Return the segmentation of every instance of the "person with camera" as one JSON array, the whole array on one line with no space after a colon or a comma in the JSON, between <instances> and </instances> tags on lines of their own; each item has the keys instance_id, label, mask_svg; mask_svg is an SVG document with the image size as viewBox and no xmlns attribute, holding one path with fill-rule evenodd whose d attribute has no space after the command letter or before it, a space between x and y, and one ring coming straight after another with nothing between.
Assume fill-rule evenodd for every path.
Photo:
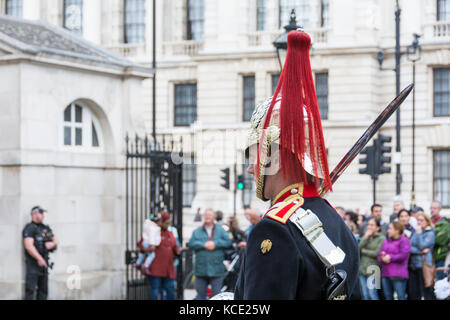
<instances>
[{"instance_id":1,"label":"person with camera","mask_svg":"<svg viewBox=\"0 0 450 320\"><path fill-rule=\"evenodd\" d=\"M25 250L26 264L25 296L25 300L33 300L37 288L37 300L46 300L48 293L48 268L53 266L49 262L49 253L55 251L59 242L48 225L43 224L45 210L39 206L36 206L31 209L31 222L27 224L23 230L23 242Z\"/></svg>"}]
</instances>

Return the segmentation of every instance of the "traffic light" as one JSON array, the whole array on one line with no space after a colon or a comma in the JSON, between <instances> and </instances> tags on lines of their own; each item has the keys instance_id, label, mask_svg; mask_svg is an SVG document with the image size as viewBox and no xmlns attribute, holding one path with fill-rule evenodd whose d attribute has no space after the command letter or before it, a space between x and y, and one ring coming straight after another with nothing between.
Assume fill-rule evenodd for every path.
<instances>
[{"instance_id":1,"label":"traffic light","mask_svg":"<svg viewBox=\"0 0 450 320\"><path fill-rule=\"evenodd\" d=\"M362 174L366 174L370 175L372 179L376 179L377 177L375 170L374 163L374 146L369 146L364 148L360 153L366 156L365 158L360 158L359 161L360 164L365 164L365 167L359 169L359 173Z\"/></svg>"},{"instance_id":2,"label":"traffic light","mask_svg":"<svg viewBox=\"0 0 450 320\"><path fill-rule=\"evenodd\" d=\"M374 143L375 151L375 169L378 175L379 174L390 173L392 169L388 166L384 166L386 165L384 164L389 165L391 161L391 157L390 156L386 156L383 154L392 152L391 151L391 147L383 144L388 143L392 142L391 141L391 137L390 136L386 136L379 134L377 138Z\"/></svg>"},{"instance_id":3,"label":"traffic light","mask_svg":"<svg viewBox=\"0 0 450 320\"><path fill-rule=\"evenodd\" d=\"M245 186L244 177L244 175L239 175L237 178L237 190L243 190Z\"/></svg>"},{"instance_id":4,"label":"traffic light","mask_svg":"<svg viewBox=\"0 0 450 320\"><path fill-rule=\"evenodd\" d=\"M221 172L224 173L224 177L223 175L221 178L223 182L221 185L224 188L228 190L230 190L230 168L224 168L226 169L221 169Z\"/></svg>"}]
</instances>

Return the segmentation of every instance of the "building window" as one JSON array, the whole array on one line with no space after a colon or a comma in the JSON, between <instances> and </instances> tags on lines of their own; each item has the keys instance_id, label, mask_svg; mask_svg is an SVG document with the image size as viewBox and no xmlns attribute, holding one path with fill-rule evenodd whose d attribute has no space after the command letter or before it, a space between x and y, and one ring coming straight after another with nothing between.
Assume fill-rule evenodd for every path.
<instances>
[{"instance_id":1,"label":"building window","mask_svg":"<svg viewBox=\"0 0 450 320\"><path fill-rule=\"evenodd\" d=\"M450 207L450 150L435 150L433 162L434 162L434 176L433 180L434 188L434 199L439 200L444 207Z\"/></svg>"},{"instance_id":2,"label":"building window","mask_svg":"<svg viewBox=\"0 0 450 320\"><path fill-rule=\"evenodd\" d=\"M316 94L318 102L320 112L322 120L323 119L328 119L328 75L327 71L322 73L317 73L315 74L316 82L315 84L316 88Z\"/></svg>"},{"instance_id":3,"label":"building window","mask_svg":"<svg viewBox=\"0 0 450 320\"><path fill-rule=\"evenodd\" d=\"M450 0L437 0L437 20L440 21L450 21Z\"/></svg>"},{"instance_id":4,"label":"building window","mask_svg":"<svg viewBox=\"0 0 450 320\"><path fill-rule=\"evenodd\" d=\"M72 103L64 109L63 119L64 117L63 134L63 142L64 146L85 147L92 147L96 148L100 146L101 139L98 121L96 119L89 109L77 103Z\"/></svg>"},{"instance_id":5,"label":"building window","mask_svg":"<svg viewBox=\"0 0 450 320\"><path fill-rule=\"evenodd\" d=\"M184 160L183 167L183 207L191 207L192 203L197 191L197 166L195 163L195 157L191 157Z\"/></svg>"},{"instance_id":6,"label":"building window","mask_svg":"<svg viewBox=\"0 0 450 320\"><path fill-rule=\"evenodd\" d=\"M125 0L124 17L124 29L125 43L145 43L145 30L146 26L145 22L146 14L145 0Z\"/></svg>"},{"instance_id":7,"label":"building window","mask_svg":"<svg viewBox=\"0 0 450 320\"><path fill-rule=\"evenodd\" d=\"M204 31L204 0L187 0L187 40L202 40Z\"/></svg>"},{"instance_id":8,"label":"building window","mask_svg":"<svg viewBox=\"0 0 450 320\"><path fill-rule=\"evenodd\" d=\"M6 15L12 16L20 18L22 17L22 11L23 7L22 0L6 0L6 7L5 11Z\"/></svg>"},{"instance_id":9,"label":"building window","mask_svg":"<svg viewBox=\"0 0 450 320\"><path fill-rule=\"evenodd\" d=\"M279 81L280 75L279 73L275 74L272 74L271 78L271 82L272 94L273 95L277 86Z\"/></svg>"},{"instance_id":10,"label":"building window","mask_svg":"<svg viewBox=\"0 0 450 320\"><path fill-rule=\"evenodd\" d=\"M257 31L261 31L265 30L266 18L266 0L257 0Z\"/></svg>"},{"instance_id":11,"label":"building window","mask_svg":"<svg viewBox=\"0 0 450 320\"><path fill-rule=\"evenodd\" d=\"M328 26L329 14L329 0L321 0L321 27L325 27Z\"/></svg>"},{"instance_id":12,"label":"building window","mask_svg":"<svg viewBox=\"0 0 450 320\"><path fill-rule=\"evenodd\" d=\"M435 68L434 71L434 116L450 116L450 68Z\"/></svg>"},{"instance_id":13,"label":"building window","mask_svg":"<svg viewBox=\"0 0 450 320\"><path fill-rule=\"evenodd\" d=\"M245 159L245 162L243 166L244 186L244 187L242 195L243 207L250 207L252 199L254 194L255 186L254 180L252 175L247 172L247 171L249 164L249 159Z\"/></svg>"},{"instance_id":14,"label":"building window","mask_svg":"<svg viewBox=\"0 0 450 320\"><path fill-rule=\"evenodd\" d=\"M175 126L188 126L197 120L197 84L176 84L175 87Z\"/></svg>"},{"instance_id":15,"label":"building window","mask_svg":"<svg viewBox=\"0 0 450 320\"><path fill-rule=\"evenodd\" d=\"M82 34L83 30L82 29L82 24L83 0L64 0L64 28L68 29L68 30L77 34Z\"/></svg>"},{"instance_id":16,"label":"building window","mask_svg":"<svg viewBox=\"0 0 450 320\"><path fill-rule=\"evenodd\" d=\"M295 9L297 25L301 26L305 28L309 27L309 23L310 9L309 0L279 0L279 29L289 24L290 18L291 9Z\"/></svg>"},{"instance_id":17,"label":"building window","mask_svg":"<svg viewBox=\"0 0 450 320\"><path fill-rule=\"evenodd\" d=\"M253 76L244 76L243 79L243 108L244 106L243 119L245 121L250 121L255 105L255 76L251 75Z\"/></svg>"}]
</instances>

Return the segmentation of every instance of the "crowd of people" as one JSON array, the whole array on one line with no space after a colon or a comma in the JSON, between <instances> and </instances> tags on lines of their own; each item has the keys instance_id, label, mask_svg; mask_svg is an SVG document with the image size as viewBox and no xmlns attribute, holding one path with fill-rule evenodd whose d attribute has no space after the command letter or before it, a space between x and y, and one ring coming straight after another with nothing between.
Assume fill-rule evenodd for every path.
<instances>
[{"instance_id":1,"label":"crowd of people","mask_svg":"<svg viewBox=\"0 0 450 320\"><path fill-rule=\"evenodd\" d=\"M223 213L209 208L204 211L203 225L195 229L188 243L188 247L195 252L194 277L195 275L194 286L196 293L196 300L204 300L212 296L219 294L224 286L225 277L227 273L226 264L232 260L233 252L239 251L242 255L242 250L246 248L247 240L254 226L258 223L262 216L257 210L249 208L245 209L244 214L250 225L245 231L240 228L238 218L234 216L228 217L225 223L223 220ZM239 260L230 278L233 279L226 284L233 289L239 268ZM208 285L212 288L208 296Z\"/></svg>"},{"instance_id":2,"label":"crowd of people","mask_svg":"<svg viewBox=\"0 0 450 320\"><path fill-rule=\"evenodd\" d=\"M432 201L428 215L421 207L413 206L409 211L404 207L404 203L400 199L393 202L393 213L389 215L389 221L383 219L383 207L379 204L373 204L370 209L370 214L360 214L359 210L347 211L340 206L335 209L341 216L353 234L360 247L360 282L363 300L391 300L395 299L402 300L424 300L446 299L449 295L450 286L448 280L449 256L450 220L441 216L441 205L439 201Z\"/></svg>"},{"instance_id":3,"label":"crowd of people","mask_svg":"<svg viewBox=\"0 0 450 320\"><path fill-rule=\"evenodd\" d=\"M448 276L449 258L450 219L441 216L441 205L438 200L431 203L429 216L422 208L414 206L408 211L401 200L393 202L393 212L388 219L383 219L383 205L373 203L369 213L361 214L359 210L351 211L339 206L335 209L352 232L360 247L360 258L359 277L363 300L426 300L447 299L450 289ZM249 234L262 217L258 211L250 208L245 208L245 216L251 225L245 230L240 229L238 218L232 215L224 220L223 212L207 208L202 214L198 211L193 221L202 222L200 226L194 230L186 248L182 248L175 229L170 224L170 213L162 212L144 224L142 240L138 243L142 254L136 264L148 278L150 285L150 299L174 299L175 281L176 277L175 268L178 261L174 258L187 250L194 252L194 286L197 300L204 300L221 292L224 285L225 276L229 274L227 265L232 259L233 253L242 252L246 247ZM239 270L239 261L235 269Z\"/></svg>"},{"instance_id":4,"label":"crowd of people","mask_svg":"<svg viewBox=\"0 0 450 320\"><path fill-rule=\"evenodd\" d=\"M136 267L147 277L150 286L149 299L154 300L170 300L174 299L176 275L175 268L178 261L175 257L180 255L187 250L192 250L195 256L194 271L194 287L196 291L196 300L205 300L221 292L227 270L226 265L233 253L245 249L248 237L254 226L258 223L262 216L256 209L245 208L245 216L251 225L245 231L240 228L238 218L234 216L229 217L223 222L223 212L207 208L202 215L199 209L193 221L203 223L194 230L186 247L182 248L175 229L170 225L171 219L169 212L162 212L148 219L144 223L142 236L138 244L139 249L141 253L136 262ZM229 285L234 285L239 264L235 268L234 277Z\"/></svg>"}]
</instances>

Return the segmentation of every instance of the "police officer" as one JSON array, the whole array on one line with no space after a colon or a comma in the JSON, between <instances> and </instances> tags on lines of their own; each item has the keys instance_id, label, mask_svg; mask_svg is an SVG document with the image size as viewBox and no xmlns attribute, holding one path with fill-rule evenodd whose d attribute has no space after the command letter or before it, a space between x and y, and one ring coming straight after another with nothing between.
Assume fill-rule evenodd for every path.
<instances>
[{"instance_id":1,"label":"police officer","mask_svg":"<svg viewBox=\"0 0 450 320\"><path fill-rule=\"evenodd\" d=\"M48 279L49 257L49 252L53 252L57 248L58 242L57 238L53 234L51 228L43 223L45 210L39 206L36 206L31 209L31 215L32 221L26 225L23 230L23 234L26 262L26 272L25 295L25 300L33 300L37 288L37 300L46 300L48 292Z\"/></svg>"},{"instance_id":2,"label":"police officer","mask_svg":"<svg viewBox=\"0 0 450 320\"><path fill-rule=\"evenodd\" d=\"M329 173L319 111L313 83L309 57L310 37L304 32L295 30L288 33L288 50L286 60L275 94L256 108L251 119L251 128L249 136L249 147L246 152L250 159L248 173L254 175L257 197L265 201L271 201L271 206L259 223L255 225L248 240L246 254L243 260L234 295L236 300L247 299L360 299L360 289L358 279L359 253L357 244L352 234L339 215L329 203L318 194L320 185L325 192L333 190Z\"/></svg>"}]
</instances>

